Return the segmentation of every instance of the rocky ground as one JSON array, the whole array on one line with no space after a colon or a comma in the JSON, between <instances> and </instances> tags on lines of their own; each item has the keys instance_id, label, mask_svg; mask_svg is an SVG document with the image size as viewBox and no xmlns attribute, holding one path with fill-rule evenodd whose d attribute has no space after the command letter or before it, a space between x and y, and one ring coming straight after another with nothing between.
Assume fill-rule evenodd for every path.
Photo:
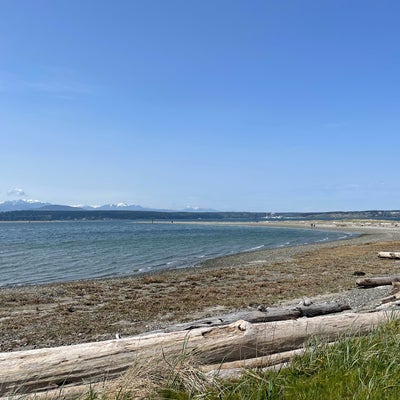
<instances>
[{"instance_id":1,"label":"rocky ground","mask_svg":"<svg viewBox=\"0 0 400 400\"><path fill-rule=\"evenodd\" d=\"M362 232L361 236L345 241L260 251L219 258L205 262L201 267L150 274L120 279L86 281L0 289L0 351L9 351L96 341L114 338L117 333L122 336L131 335L168 326L173 323L187 321L261 305L268 306L279 304L295 303L304 297L346 300L355 311L371 310L390 292L392 288L362 289L355 288L356 273L364 272L366 276L400 275L400 260L384 260L377 257L378 251L400 251L400 228L394 224L389 225L357 223L352 222L340 227L317 222L318 229L337 229L350 232ZM298 223L290 225L296 227L309 227L308 223Z\"/></svg>"}]
</instances>

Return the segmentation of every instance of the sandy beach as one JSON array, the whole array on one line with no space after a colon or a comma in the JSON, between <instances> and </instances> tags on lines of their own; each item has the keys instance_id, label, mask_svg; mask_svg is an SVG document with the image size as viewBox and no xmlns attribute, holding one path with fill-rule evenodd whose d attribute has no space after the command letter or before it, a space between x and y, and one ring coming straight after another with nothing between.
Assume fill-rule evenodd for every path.
<instances>
[{"instance_id":1,"label":"sandy beach","mask_svg":"<svg viewBox=\"0 0 400 400\"><path fill-rule=\"evenodd\" d=\"M166 327L173 323L187 321L231 311L298 301L303 297L346 297L354 310L369 310L380 294L372 291L373 295L365 296L365 289L355 289L356 272L362 271L367 276L393 275L400 273L400 260L382 260L377 257L378 251L400 251L400 225L396 222L356 222L334 222L313 221L318 229L334 230L355 233L361 235L347 240L250 252L208 260L197 267L116 279L84 281L0 289L0 351L10 351L104 340L114 338L116 334L127 336ZM256 224L310 229L310 221L268 222Z\"/></svg>"}]
</instances>

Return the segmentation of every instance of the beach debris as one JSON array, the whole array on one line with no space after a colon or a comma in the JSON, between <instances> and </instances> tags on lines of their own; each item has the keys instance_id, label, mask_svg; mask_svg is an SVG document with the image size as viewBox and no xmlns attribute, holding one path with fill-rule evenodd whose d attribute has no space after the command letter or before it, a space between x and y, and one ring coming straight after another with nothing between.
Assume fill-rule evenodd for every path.
<instances>
[{"instance_id":1,"label":"beach debris","mask_svg":"<svg viewBox=\"0 0 400 400\"><path fill-rule=\"evenodd\" d=\"M400 299L400 296L395 296L397 295L393 294L392 295L385 297L381 299L381 304L390 303L399 299Z\"/></svg>"},{"instance_id":2,"label":"beach debris","mask_svg":"<svg viewBox=\"0 0 400 400\"><path fill-rule=\"evenodd\" d=\"M394 281L395 282L400 282L400 276L390 276L386 277L379 277L363 278L359 279L356 281L356 285L364 288L382 286L388 285L392 285Z\"/></svg>"},{"instance_id":3,"label":"beach debris","mask_svg":"<svg viewBox=\"0 0 400 400\"><path fill-rule=\"evenodd\" d=\"M331 301L329 302L315 303L315 304L311 302L311 304L307 305L300 306L296 307L300 310L302 317L306 317L310 318L323 315L335 313L339 313L343 311L351 309L348 303L335 301Z\"/></svg>"},{"instance_id":4,"label":"beach debris","mask_svg":"<svg viewBox=\"0 0 400 400\"><path fill-rule=\"evenodd\" d=\"M310 306L312 303L313 305L313 303L311 299L306 297L307 298L304 298L300 304L306 306Z\"/></svg>"},{"instance_id":5,"label":"beach debris","mask_svg":"<svg viewBox=\"0 0 400 400\"><path fill-rule=\"evenodd\" d=\"M377 307L376 306L376 310L384 310L389 308L398 307L400 306L400 300L397 300L388 302L382 304Z\"/></svg>"},{"instance_id":6,"label":"beach debris","mask_svg":"<svg viewBox=\"0 0 400 400\"><path fill-rule=\"evenodd\" d=\"M400 251L387 252L383 251L381 252L379 252L378 255L381 258L398 259L400 259Z\"/></svg>"},{"instance_id":7,"label":"beach debris","mask_svg":"<svg viewBox=\"0 0 400 400\"><path fill-rule=\"evenodd\" d=\"M381 305L385 305L385 307L379 307L376 309L380 309L390 307L395 305L399 305L400 297L400 282L392 282L393 287L393 291L391 295L388 296L381 299Z\"/></svg>"},{"instance_id":8,"label":"beach debris","mask_svg":"<svg viewBox=\"0 0 400 400\"><path fill-rule=\"evenodd\" d=\"M164 329L163 332L171 332L181 330L190 330L203 327L212 327L226 325L239 320L243 320L252 323L258 323L298 319L305 316L309 318L321 315L336 313L350 309L350 306L346 303L335 301L315 303L315 305L309 298L305 306L302 301L298 306L278 307L267 307L264 312L260 310L254 311L241 311L203 319L194 321L187 323L177 324Z\"/></svg>"},{"instance_id":9,"label":"beach debris","mask_svg":"<svg viewBox=\"0 0 400 400\"><path fill-rule=\"evenodd\" d=\"M363 271L354 271L352 275L355 276L364 276L367 274Z\"/></svg>"}]
</instances>

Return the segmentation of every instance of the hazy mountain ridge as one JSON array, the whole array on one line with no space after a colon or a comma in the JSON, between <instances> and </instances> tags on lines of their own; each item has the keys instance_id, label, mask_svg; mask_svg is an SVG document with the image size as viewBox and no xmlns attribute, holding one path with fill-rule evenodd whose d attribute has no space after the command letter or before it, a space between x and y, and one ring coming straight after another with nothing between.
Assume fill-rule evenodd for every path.
<instances>
[{"instance_id":1,"label":"hazy mountain ridge","mask_svg":"<svg viewBox=\"0 0 400 400\"><path fill-rule=\"evenodd\" d=\"M44 211L77 211L81 210L90 211L146 211L171 212L175 212L178 210L149 208L138 205L123 203L112 203L99 206L82 205L76 206L49 203L36 200L26 200L21 199L17 200L13 200L0 202L0 212L21 211L39 210ZM196 207L187 207L184 209L178 211L191 212L217 212L217 210L209 209L204 209Z\"/></svg>"},{"instance_id":2,"label":"hazy mountain ridge","mask_svg":"<svg viewBox=\"0 0 400 400\"><path fill-rule=\"evenodd\" d=\"M363 219L388 220L400 220L400 210L377 210L355 211L307 212L260 212L256 213L252 212L221 212L216 210L187 207L182 210L175 210L146 208L139 205L131 205L124 203L112 204L108 204L100 206L78 206L60 205L42 202L35 200L13 200L0 203L1 220L13 220L35 218L87 219L118 218L152 218L183 219L192 218L196 219L243 218L253 220L269 220L273 221L282 220L320 220ZM21 213L25 211L29 214L23 216ZM5 216L6 213L14 215ZM46 212L51 213L47 216Z\"/></svg>"},{"instance_id":3,"label":"hazy mountain ridge","mask_svg":"<svg viewBox=\"0 0 400 400\"><path fill-rule=\"evenodd\" d=\"M85 206L81 206L82 209L87 210L91 210L108 211L116 210L137 211L150 211L155 210L157 209L143 207L139 205L120 203L115 204L113 203L109 203L111 204L107 204L99 206L91 206L87 205ZM165 210L160 210L163 211Z\"/></svg>"}]
</instances>

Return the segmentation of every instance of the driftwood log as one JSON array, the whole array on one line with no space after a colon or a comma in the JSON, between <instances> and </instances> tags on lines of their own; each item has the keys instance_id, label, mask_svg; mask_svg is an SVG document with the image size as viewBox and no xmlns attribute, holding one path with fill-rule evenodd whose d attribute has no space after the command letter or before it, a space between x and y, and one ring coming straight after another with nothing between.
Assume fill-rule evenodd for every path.
<instances>
[{"instance_id":1,"label":"driftwood log","mask_svg":"<svg viewBox=\"0 0 400 400\"><path fill-rule=\"evenodd\" d=\"M398 259L400 259L400 251L396 251L394 252L379 252L378 255L381 258Z\"/></svg>"},{"instance_id":2,"label":"driftwood log","mask_svg":"<svg viewBox=\"0 0 400 400\"><path fill-rule=\"evenodd\" d=\"M398 291L398 289L397 284L395 287L394 285L393 293L390 295L381 299L381 304L390 303L396 301L396 300L400 300L400 291Z\"/></svg>"},{"instance_id":3,"label":"driftwood log","mask_svg":"<svg viewBox=\"0 0 400 400\"><path fill-rule=\"evenodd\" d=\"M391 308L400 306L400 300L392 300L394 301L389 301L385 303L383 303L379 306L376 307L376 310L383 310Z\"/></svg>"},{"instance_id":4,"label":"driftwood log","mask_svg":"<svg viewBox=\"0 0 400 400\"><path fill-rule=\"evenodd\" d=\"M216 364L211 364L203 366L200 368L203 372L212 373L218 375L220 371L229 370L256 368L263 368L272 366L284 363L289 361L295 356L304 354L305 347L297 349L273 354L267 356L263 356L254 358L235 361Z\"/></svg>"},{"instance_id":5,"label":"driftwood log","mask_svg":"<svg viewBox=\"0 0 400 400\"><path fill-rule=\"evenodd\" d=\"M222 315L215 317L207 318L187 323L174 325L163 330L163 332L169 332L183 330L190 330L198 328L227 325L237 321L242 320L253 323L280 321L293 319L297 319L301 317L314 317L318 315L325 315L351 309L348 304L334 301L306 305L300 305L292 307L273 307L265 309L265 311L244 311Z\"/></svg>"},{"instance_id":6,"label":"driftwood log","mask_svg":"<svg viewBox=\"0 0 400 400\"><path fill-rule=\"evenodd\" d=\"M318 337L332 341L347 332L360 333L369 331L389 318L400 318L400 312L387 314L384 311L364 314L346 313L293 320L259 323L251 323L241 320L229 325L166 333L152 333L124 339L44 349L39 349L0 354L0 395L8 395L19 391L25 393L42 391L100 381L118 376L136 362L154 363L158 357L172 357L187 352L204 365L236 361L267 356L301 348L310 337Z\"/></svg>"},{"instance_id":7,"label":"driftwood log","mask_svg":"<svg viewBox=\"0 0 400 400\"><path fill-rule=\"evenodd\" d=\"M388 285L392 285L394 281L395 282L399 282L400 280L400 276L390 276L386 277L379 277L365 278L361 278L356 281L356 284L361 287L374 287Z\"/></svg>"}]
</instances>

